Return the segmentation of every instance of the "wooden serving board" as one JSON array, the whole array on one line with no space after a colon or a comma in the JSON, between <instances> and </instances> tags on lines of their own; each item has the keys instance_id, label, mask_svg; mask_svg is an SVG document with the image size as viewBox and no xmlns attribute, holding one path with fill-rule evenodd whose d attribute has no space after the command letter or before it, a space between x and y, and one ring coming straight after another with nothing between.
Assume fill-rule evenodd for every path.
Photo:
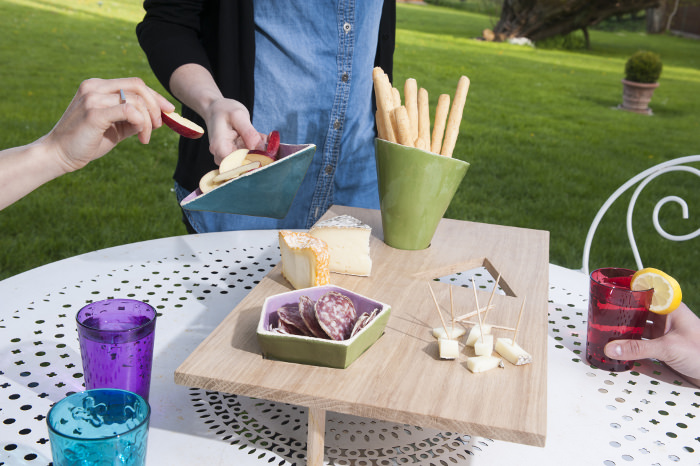
<instances>
[{"instance_id":1,"label":"wooden serving board","mask_svg":"<svg viewBox=\"0 0 700 466\"><path fill-rule=\"evenodd\" d=\"M440 223L429 248L419 251L398 250L383 244L380 211L333 206L323 219L347 213L372 226L371 253L373 264L370 278L331 274L331 283L392 305L392 313L383 336L347 369L333 369L263 359L256 337L256 329L264 298L292 289L281 275L279 264L260 282L182 364L175 373L176 384L300 405L309 408L309 461L322 453L323 417L325 410L544 447L546 434L549 232L445 219ZM500 284L506 295L496 294L488 318L489 323L515 328L523 298L527 298L516 341L533 356L532 364L516 367L505 361L505 368L475 374L466 369L466 358L473 355L473 348L463 346L460 360L439 360L437 343L430 330L441 325L428 286L429 282L448 319L450 306L449 285L431 279L478 268L485 265L493 277L501 276ZM453 290L455 314L460 315L476 309L473 289L455 286ZM480 305L484 307L491 295L490 291L477 291ZM512 336L512 332L493 330L494 336ZM320 430L321 444L312 437Z\"/></svg>"}]
</instances>

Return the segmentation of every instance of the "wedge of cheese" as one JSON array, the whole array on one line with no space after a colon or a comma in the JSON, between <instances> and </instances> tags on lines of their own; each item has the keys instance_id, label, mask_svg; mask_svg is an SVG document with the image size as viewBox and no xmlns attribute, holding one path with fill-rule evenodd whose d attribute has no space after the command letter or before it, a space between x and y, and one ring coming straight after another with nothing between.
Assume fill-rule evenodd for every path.
<instances>
[{"instance_id":1,"label":"wedge of cheese","mask_svg":"<svg viewBox=\"0 0 700 466\"><path fill-rule=\"evenodd\" d=\"M471 372L476 373L484 372L498 367L504 368L504 364L500 358L492 356L477 356L467 358L467 367Z\"/></svg>"},{"instance_id":2,"label":"wedge of cheese","mask_svg":"<svg viewBox=\"0 0 700 466\"><path fill-rule=\"evenodd\" d=\"M522 365L532 363L532 356L515 342L515 343L509 338L498 338L496 342L495 349L499 354L511 363L515 365Z\"/></svg>"},{"instance_id":3,"label":"wedge of cheese","mask_svg":"<svg viewBox=\"0 0 700 466\"><path fill-rule=\"evenodd\" d=\"M282 264L282 274L292 285L295 289L299 289L330 284L329 255L329 248L325 242L306 233L281 230L279 234L279 242Z\"/></svg>"},{"instance_id":4,"label":"wedge of cheese","mask_svg":"<svg viewBox=\"0 0 700 466\"><path fill-rule=\"evenodd\" d=\"M363 276L370 276L372 262L370 256L370 242L371 228L354 217L347 215L342 215L319 222L309 230L309 234L326 242L330 250L330 272Z\"/></svg>"}]
</instances>

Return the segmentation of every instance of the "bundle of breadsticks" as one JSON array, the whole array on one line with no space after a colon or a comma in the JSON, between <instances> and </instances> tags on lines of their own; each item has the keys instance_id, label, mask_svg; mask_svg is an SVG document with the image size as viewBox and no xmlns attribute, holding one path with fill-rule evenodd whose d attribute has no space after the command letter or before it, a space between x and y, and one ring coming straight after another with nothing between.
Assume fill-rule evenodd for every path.
<instances>
[{"instance_id":1,"label":"bundle of breadsticks","mask_svg":"<svg viewBox=\"0 0 700 466\"><path fill-rule=\"evenodd\" d=\"M437 104L432 135L430 129L430 115L427 89L422 88L418 89L416 80L412 78L406 79L404 87L404 105L402 105L399 90L391 85L388 77L379 66L372 70L377 109L376 114L376 121L379 138L392 142L451 157L456 143L470 82L466 76L460 76L451 108L449 94L440 94Z\"/></svg>"}]
</instances>

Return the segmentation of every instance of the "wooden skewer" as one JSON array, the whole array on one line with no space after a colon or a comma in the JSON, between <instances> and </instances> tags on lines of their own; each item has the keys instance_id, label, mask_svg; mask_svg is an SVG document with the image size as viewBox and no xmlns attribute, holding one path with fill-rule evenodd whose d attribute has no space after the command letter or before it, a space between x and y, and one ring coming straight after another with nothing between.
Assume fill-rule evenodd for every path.
<instances>
[{"instance_id":1,"label":"wooden skewer","mask_svg":"<svg viewBox=\"0 0 700 466\"><path fill-rule=\"evenodd\" d=\"M439 305L437 301L431 286L430 287L430 283L428 283L428 285L432 298L434 302L445 332L445 333L448 338L451 336L451 332L448 332L447 327L441 312L440 309Z\"/></svg>"},{"instance_id":2,"label":"wooden skewer","mask_svg":"<svg viewBox=\"0 0 700 466\"><path fill-rule=\"evenodd\" d=\"M451 157L454 149L459 131L461 121L464 107L470 83L470 79L463 75L459 80L455 95L448 118L443 144L441 150L441 155Z\"/></svg>"},{"instance_id":3,"label":"wooden skewer","mask_svg":"<svg viewBox=\"0 0 700 466\"><path fill-rule=\"evenodd\" d=\"M500 272L495 283L493 289L486 307L486 312L484 317L484 321L485 320L488 314L489 309L491 308L491 304L493 299L501 277L501 276Z\"/></svg>"},{"instance_id":4,"label":"wooden skewer","mask_svg":"<svg viewBox=\"0 0 700 466\"><path fill-rule=\"evenodd\" d=\"M526 297L524 297L520 310L518 320L514 332L512 342L514 346L516 341L516 336L518 331L522 316L526 300Z\"/></svg>"},{"instance_id":5,"label":"wooden skewer","mask_svg":"<svg viewBox=\"0 0 700 466\"><path fill-rule=\"evenodd\" d=\"M488 324L493 328L508 331L514 331L515 329L516 328L492 324ZM480 323L470 321L466 320L468 321L461 321L461 323L466 324L474 325L478 325Z\"/></svg>"},{"instance_id":6,"label":"wooden skewer","mask_svg":"<svg viewBox=\"0 0 700 466\"><path fill-rule=\"evenodd\" d=\"M417 81L413 78L409 78L405 81L404 90L404 96L405 104L411 124L411 136L414 141L418 138L418 108L417 97L418 99Z\"/></svg>"},{"instance_id":7,"label":"wooden skewer","mask_svg":"<svg viewBox=\"0 0 700 466\"><path fill-rule=\"evenodd\" d=\"M472 283L472 287L474 292L475 301L477 309L477 315L479 320L480 330L480 338L482 344L483 342L483 324L480 311L478 312L480 308L479 307L478 300L475 283L473 277L471 279Z\"/></svg>"},{"instance_id":8,"label":"wooden skewer","mask_svg":"<svg viewBox=\"0 0 700 466\"><path fill-rule=\"evenodd\" d=\"M478 312L482 312L488 309L485 307L470 312L456 318L455 320L458 321L463 321L471 317L475 316Z\"/></svg>"},{"instance_id":9,"label":"wooden skewer","mask_svg":"<svg viewBox=\"0 0 700 466\"><path fill-rule=\"evenodd\" d=\"M432 135L431 147L430 151L436 154L440 154L442 145L446 122L449 110L450 98L449 94L441 94L438 99L438 102L436 107L434 125Z\"/></svg>"}]
</instances>

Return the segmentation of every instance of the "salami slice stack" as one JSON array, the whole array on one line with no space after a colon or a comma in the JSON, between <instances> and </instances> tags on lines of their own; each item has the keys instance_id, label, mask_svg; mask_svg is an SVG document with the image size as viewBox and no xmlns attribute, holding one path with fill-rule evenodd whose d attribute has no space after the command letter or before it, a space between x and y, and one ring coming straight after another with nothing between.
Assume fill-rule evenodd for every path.
<instances>
[{"instance_id":1,"label":"salami slice stack","mask_svg":"<svg viewBox=\"0 0 700 466\"><path fill-rule=\"evenodd\" d=\"M371 314L367 313L357 316L355 306L350 298L336 291L330 291L322 296L315 302L307 296L301 296L298 303L285 304L276 311L279 322L278 326L271 330L285 334L300 335L318 338L340 341L351 338L369 324L380 311L376 308Z\"/></svg>"}]
</instances>

